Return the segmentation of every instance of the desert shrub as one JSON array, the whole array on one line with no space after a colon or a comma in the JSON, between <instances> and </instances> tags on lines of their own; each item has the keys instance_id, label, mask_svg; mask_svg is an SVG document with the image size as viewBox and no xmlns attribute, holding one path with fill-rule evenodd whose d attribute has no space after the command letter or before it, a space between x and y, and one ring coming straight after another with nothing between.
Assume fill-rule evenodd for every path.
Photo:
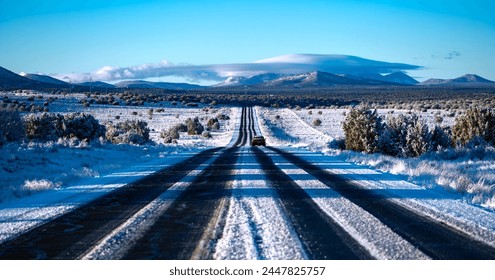
<instances>
[{"instance_id":1,"label":"desert shrub","mask_svg":"<svg viewBox=\"0 0 495 280\"><path fill-rule=\"evenodd\" d=\"M312 123L314 127L315 126L319 126L323 123L322 122L319 118L315 118L317 119L314 119Z\"/></svg>"},{"instance_id":2,"label":"desert shrub","mask_svg":"<svg viewBox=\"0 0 495 280\"><path fill-rule=\"evenodd\" d=\"M411 157L416 157L422 155L430 150L431 138L431 134L427 126L424 121L417 116L414 115L410 117L410 121L407 128L406 145L404 149L404 156Z\"/></svg>"},{"instance_id":3,"label":"desert shrub","mask_svg":"<svg viewBox=\"0 0 495 280\"><path fill-rule=\"evenodd\" d=\"M222 114L218 114L216 117L217 119L222 120L230 120L230 117L228 115Z\"/></svg>"},{"instance_id":4,"label":"desert shrub","mask_svg":"<svg viewBox=\"0 0 495 280\"><path fill-rule=\"evenodd\" d=\"M404 152L403 149L406 145L407 125L407 117L401 114L393 118L393 116L388 114L385 125L384 124L379 137L379 150L383 153L394 156L403 155Z\"/></svg>"},{"instance_id":5,"label":"desert shrub","mask_svg":"<svg viewBox=\"0 0 495 280\"><path fill-rule=\"evenodd\" d=\"M62 133L61 137L66 138L76 138L80 140L84 140L89 141L100 137L105 135L105 127L99 124L98 120L97 120L90 114L83 113L79 112L80 113L71 113L64 116L62 122Z\"/></svg>"},{"instance_id":6,"label":"desert shrub","mask_svg":"<svg viewBox=\"0 0 495 280\"><path fill-rule=\"evenodd\" d=\"M84 113L71 113L64 116L64 115L50 113L44 113L40 115L31 114L26 116L24 122L25 133L28 139L42 141L53 141L62 138L75 138L88 141L95 139L105 134L105 129L92 115Z\"/></svg>"},{"instance_id":7,"label":"desert shrub","mask_svg":"<svg viewBox=\"0 0 495 280\"><path fill-rule=\"evenodd\" d=\"M212 136L210 132L208 131L204 131L202 134L203 137L206 138L211 138Z\"/></svg>"},{"instance_id":8,"label":"desert shrub","mask_svg":"<svg viewBox=\"0 0 495 280\"><path fill-rule=\"evenodd\" d=\"M216 130L220 129L220 124L218 119L216 118L210 118L207 123L207 125L206 125L209 130Z\"/></svg>"},{"instance_id":9,"label":"desert shrub","mask_svg":"<svg viewBox=\"0 0 495 280\"><path fill-rule=\"evenodd\" d=\"M473 139L478 137L493 145L495 144L495 116L493 111L485 108L481 109L477 107L474 107L469 109L462 115L456 118L452 133L453 133L453 141L456 146L465 145Z\"/></svg>"},{"instance_id":10,"label":"desert shrub","mask_svg":"<svg viewBox=\"0 0 495 280\"><path fill-rule=\"evenodd\" d=\"M18 111L14 111L0 108L0 147L6 142L11 142L18 141L24 138L25 134L23 128L24 124L22 119Z\"/></svg>"},{"instance_id":11,"label":"desert shrub","mask_svg":"<svg viewBox=\"0 0 495 280\"><path fill-rule=\"evenodd\" d=\"M362 151L367 153L371 153L377 151L378 145L378 137L381 124L381 120L378 116L376 110L370 110L363 107L358 108L352 108L346 117L343 123L343 127L345 136L345 147L349 150Z\"/></svg>"},{"instance_id":12,"label":"desert shrub","mask_svg":"<svg viewBox=\"0 0 495 280\"><path fill-rule=\"evenodd\" d=\"M440 115L436 115L434 116L435 120L436 123L441 124L443 121L444 120L442 116Z\"/></svg>"},{"instance_id":13,"label":"desert shrub","mask_svg":"<svg viewBox=\"0 0 495 280\"><path fill-rule=\"evenodd\" d=\"M186 120L187 129L187 133L190 135L201 135L201 134L204 130L204 128L202 124L200 122L197 116L193 119L189 118Z\"/></svg>"},{"instance_id":14,"label":"desert shrub","mask_svg":"<svg viewBox=\"0 0 495 280\"><path fill-rule=\"evenodd\" d=\"M59 114L48 113L44 113L40 115L31 114L26 116L24 120L24 125L26 137L31 140L46 141L50 141L56 140L62 136L62 126L64 117Z\"/></svg>"},{"instance_id":15,"label":"desert shrub","mask_svg":"<svg viewBox=\"0 0 495 280\"><path fill-rule=\"evenodd\" d=\"M179 133L184 126L183 124L179 124L172 127L167 130L165 130L160 133L160 137L164 139L164 143L173 143L175 139L176 140L180 138L180 134Z\"/></svg>"},{"instance_id":16,"label":"desert shrub","mask_svg":"<svg viewBox=\"0 0 495 280\"><path fill-rule=\"evenodd\" d=\"M384 123L379 136L379 149L381 152L389 155L407 157L416 157L429 151L431 144L431 133L426 123L415 114L405 115L399 114L401 115L395 116L389 115L386 122Z\"/></svg>"},{"instance_id":17,"label":"desert shrub","mask_svg":"<svg viewBox=\"0 0 495 280\"><path fill-rule=\"evenodd\" d=\"M178 124L174 126L177 130L179 132L187 132L188 130L188 126L186 124L182 123Z\"/></svg>"},{"instance_id":18,"label":"desert shrub","mask_svg":"<svg viewBox=\"0 0 495 280\"><path fill-rule=\"evenodd\" d=\"M115 144L136 144L141 145L150 142L149 135L150 130L147 126L147 123L143 121L132 120L126 120L128 121L117 123L118 124L109 123L107 124L106 135L106 139Z\"/></svg>"},{"instance_id":19,"label":"desert shrub","mask_svg":"<svg viewBox=\"0 0 495 280\"><path fill-rule=\"evenodd\" d=\"M431 132L431 142L430 146L432 151L440 151L446 149L450 147L452 142L450 132L447 128L442 128L439 126L437 124Z\"/></svg>"}]
</instances>

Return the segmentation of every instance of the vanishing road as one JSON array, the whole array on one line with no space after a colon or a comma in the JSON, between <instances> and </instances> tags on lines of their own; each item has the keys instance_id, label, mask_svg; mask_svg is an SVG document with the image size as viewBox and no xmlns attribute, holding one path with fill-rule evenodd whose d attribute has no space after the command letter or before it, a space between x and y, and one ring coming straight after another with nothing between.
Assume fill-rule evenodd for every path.
<instances>
[{"instance_id":1,"label":"vanishing road","mask_svg":"<svg viewBox=\"0 0 495 280\"><path fill-rule=\"evenodd\" d=\"M206 150L177 164L159 171L107 194L93 201L0 244L0 259L495 259L495 248L463 231L415 211L378 192L360 186L295 153L275 147L254 147L249 144L253 136L261 134L256 121L257 116L252 108L243 108L238 128L231 143L226 147Z\"/></svg>"}]
</instances>

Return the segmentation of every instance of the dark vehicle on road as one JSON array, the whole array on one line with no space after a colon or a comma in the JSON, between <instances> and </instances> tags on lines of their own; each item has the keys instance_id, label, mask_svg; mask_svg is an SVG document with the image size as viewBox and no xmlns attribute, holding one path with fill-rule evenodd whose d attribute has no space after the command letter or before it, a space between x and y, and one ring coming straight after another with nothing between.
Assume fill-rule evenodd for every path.
<instances>
[{"instance_id":1,"label":"dark vehicle on road","mask_svg":"<svg viewBox=\"0 0 495 280\"><path fill-rule=\"evenodd\" d=\"M266 146L266 142L264 137L262 136L254 136L251 143L252 146Z\"/></svg>"}]
</instances>

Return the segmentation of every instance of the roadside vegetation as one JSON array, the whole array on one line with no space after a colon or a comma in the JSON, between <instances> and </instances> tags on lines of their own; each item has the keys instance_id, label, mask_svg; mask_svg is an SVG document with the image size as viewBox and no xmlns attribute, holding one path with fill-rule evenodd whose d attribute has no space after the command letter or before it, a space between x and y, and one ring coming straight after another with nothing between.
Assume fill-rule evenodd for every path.
<instances>
[{"instance_id":1,"label":"roadside vegetation","mask_svg":"<svg viewBox=\"0 0 495 280\"><path fill-rule=\"evenodd\" d=\"M139 145L154 144L150 138L150 129L147 122L139 120L131 120L119 121L120 116L116 116L115 120L102 124L90 114L81 112L64 114L46 113L36 114L32 113L22 116L20 112L12 109L0 108L0 147L6 143L11 142L21 142L25 141L32 142L55 142L59 141L73 143L88 143L92 142L118 144L128 144ZM160 136L165 144L176 143L180 137L180 133L184 133L192 136L197 135L204 138L212 138L211 131L216 131L220 129L220 124L219 119L224 120L231 119L226 115L221 114L202 121L198 117L186 119L184 123L180 123L160 132Z\"/></svg>"},{"instance_id":2,"label":"roadside vegetation","mask_svg":"<svg viewBox=\"0 0 495 280\"><path fill-rule=\"evenodd\" d=\"M474 145L495 145L495 115L492 109L473 107L457 117L452 128L448 127L442 127L437 124L430 126L418 115L413 113L408 115L400 114L396 116L389 115L384 119L378 115L376 110L372 110L364 107L359 107L349 110L343 123L343 128L345 136L345 149L368 153L381 153L401 157L417 157L428 152L442 151L450 148Z\"/></svg>"}]
</instances>

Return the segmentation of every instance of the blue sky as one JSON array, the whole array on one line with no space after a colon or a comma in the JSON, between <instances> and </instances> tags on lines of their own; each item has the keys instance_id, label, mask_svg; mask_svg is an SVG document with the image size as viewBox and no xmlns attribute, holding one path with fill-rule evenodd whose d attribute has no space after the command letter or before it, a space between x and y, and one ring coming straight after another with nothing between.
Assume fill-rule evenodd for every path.
<instances>
[{"instance_id":1,"label":"blue sky","mask_svg":"<svg viewBox=\"0 0 495 280\"><path fill-rule=\"evenodd\" d=\"M206 65L245 63L287 54L347 54L380 61L404 63L423 66L421 70L408 71L409 74L421 80L428 78L452 78L468 73L475 73L495 81L495 1L379 1L253 1L134 1L130 0L116 1L58 1L50 0L38 1L0 0L0 65L15 72L55 74L62 73L92 73L118 67L139 67L149 65L179 64ZM163 81L176 79L164 77Z\"/></svg>"}]
</instances>

